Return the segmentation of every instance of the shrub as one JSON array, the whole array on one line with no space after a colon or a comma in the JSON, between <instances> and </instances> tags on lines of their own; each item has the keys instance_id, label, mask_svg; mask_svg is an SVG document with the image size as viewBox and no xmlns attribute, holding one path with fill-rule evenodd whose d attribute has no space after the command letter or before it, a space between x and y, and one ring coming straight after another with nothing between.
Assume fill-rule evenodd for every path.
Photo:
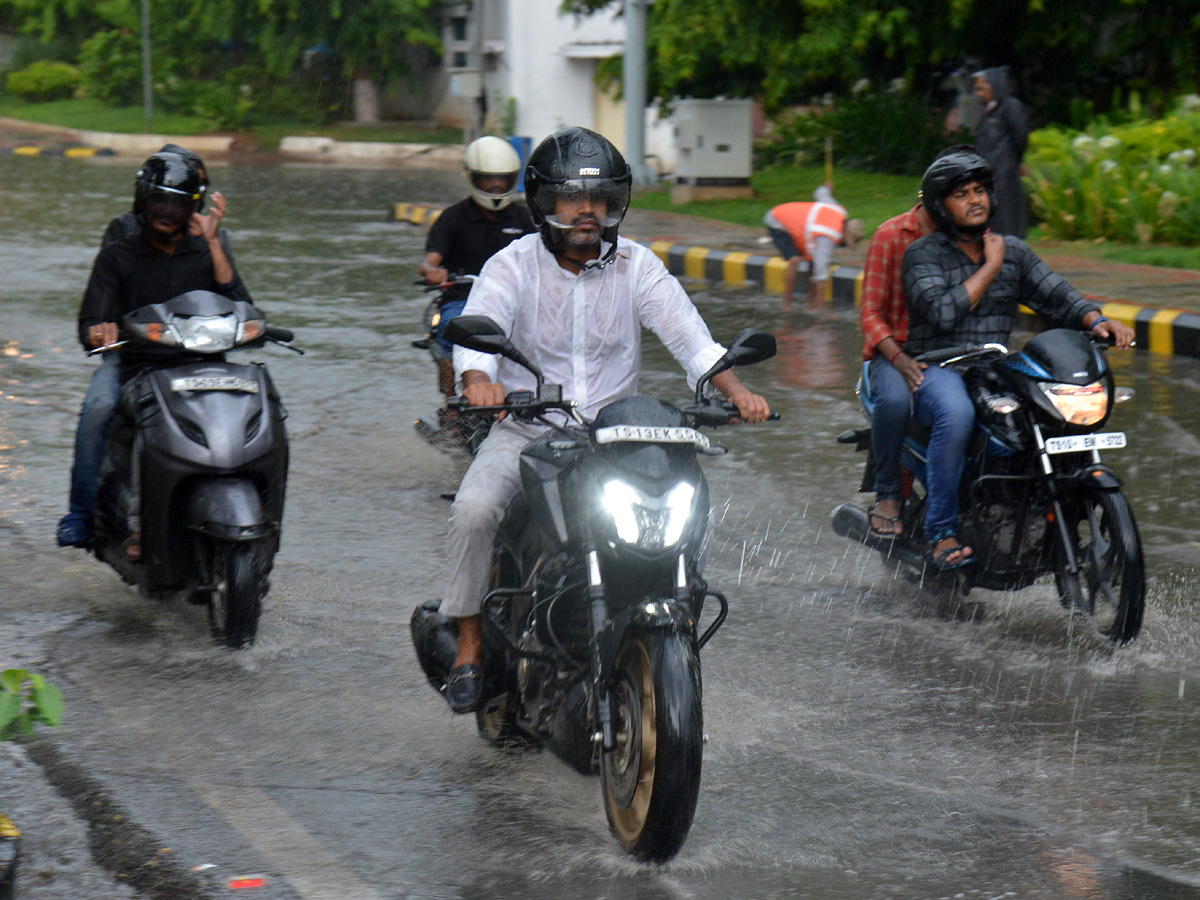
<instances>
[{"instance_id":1,"label":"shrub","mask_svg":"<svg viewBox=\"0 0 1200 900\"><path fill-rule=\"evenodd\" d=\"M825 137L832 134L834 150L839 165L850 165L867 171L901 175L920 175L940 149L965 140L964 132L947 133L944 126L944 112L917 96L903 93L868 93L843 100L826 110L808 114L796 114L777 123L773 135L759 144L757 156L761 166L776 163L820 165L824 158Z\"/></svg>"},{"instance_id":2,"label":"shrub","mask_svg":"<svg viewBox=\"0 0 1200 900\"><path fill-rule=\"evenodd\" d=\"M69 98L73 96L80 83L79 71L73 66L66 63L44 60L39 60L20 70L9 74L7 78L7 88L10 93L27 102L44 102Z\"/></svg>"},{"instance_id":3,"label":"shrub","mask_svg":"<svg viewBox=\"0 0 1200 900\"><path fill-rule=\"evenodd\" d=\"M140 42L132 33L115 30L107 30L96 33L82 44L79 56L80 70L84 92L88 95L113 106L131 106L137 103L143 89L141 51Z\"/></svg>"},{"instance_id":4,"label":"shrub","mask_svg":"<svg viewBox=\"0 0 1200 900\"><path fill-rule=\"evenodd\" d=\"M1105 239L1144 244L1160 242L1188 245L1200 244L1200 171L1195 167L1200 149L1200 112L1190 108L1186 97L1175 113L1161 120L1135 122L1115 128L1096 122L1086 132L1074 133L1057 129L1043 129L1032 134L1028 162L1032 210L1051 235L1066 239Z\"/></svg>"}]
</instances>

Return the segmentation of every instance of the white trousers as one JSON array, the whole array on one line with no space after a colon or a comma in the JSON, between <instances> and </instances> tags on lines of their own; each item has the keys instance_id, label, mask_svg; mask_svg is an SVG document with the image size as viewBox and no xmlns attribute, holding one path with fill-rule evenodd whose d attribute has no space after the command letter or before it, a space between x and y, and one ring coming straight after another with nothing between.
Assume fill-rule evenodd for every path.
<instances>
[{"instance_id":1,"label":"white trousers","mask_svg":"<svg viewBox=\"0 0 1200 900\"><path fill-rule=\"evenodd\" d=\"M510 416L493 426L463 478L452 507L448 531L446 561L449 576L439 610L443 614L454 618L479 614L482 599L489 589L494 541L499 524L509 503L520 489L519 454L528 443L546 430L544 425L520 421Z\"/></svg>"}]
</instances>

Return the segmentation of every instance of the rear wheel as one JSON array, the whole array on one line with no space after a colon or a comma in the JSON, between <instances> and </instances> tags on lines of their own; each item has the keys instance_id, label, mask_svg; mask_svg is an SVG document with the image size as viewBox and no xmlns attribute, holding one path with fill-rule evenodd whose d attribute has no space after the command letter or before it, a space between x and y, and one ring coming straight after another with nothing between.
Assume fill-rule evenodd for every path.
<instances>
[{"instance_id":1,"label":"rear wheel","mask_svg":"<svg viewBox=\"0 0 1200 900\"><path fill-rule=\"evenodd\" d=\"M692 823L699 790L703 746L700 664L692 638L675 632L655 631L633 636L622 649L617 662L611 695L616 744L612 752L602 752L600 765L606 813L612 831L626 851L642 861L665 862L681 849Z\"/></svg>"},{"instance_id":2,"label":"rear wheel","mask_svg":"<svg viewBox=\"0 0 1200 900\"><path fill-rule=\"evenodd\" d=\"M1098 631L1118 644L1132 641L1140 631L1144 612L1145 592L1144 564L1138 529L1125 499L1120 492L1087 488L1062 503L1064 521L1074 549L1078 570L1074 575L1067 572L1065 562L1060 559L1056 582L1064 606L1090 614Z\"/></svg>"},{"instance_id":3,"label":"rear wheel","mask_svg":"<svg viewBox=\"0 0 1200 900\"><path fill-rule=\"evenodd\" d=\"M215 544L211 569L216 584L210 595L209 614L210 626L214 639L236 649L253 643L256 637L263 599L267 591L266 566L262 564L258 545L249 542Z\"/></svg>"}]
</instances>

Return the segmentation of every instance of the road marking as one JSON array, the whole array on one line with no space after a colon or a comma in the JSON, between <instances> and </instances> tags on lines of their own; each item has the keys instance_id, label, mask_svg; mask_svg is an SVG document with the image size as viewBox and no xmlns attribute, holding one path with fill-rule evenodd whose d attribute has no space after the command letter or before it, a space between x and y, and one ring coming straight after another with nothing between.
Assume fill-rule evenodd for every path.
<instances>
[{"instance_id":1,"label":"road marking","mask_svg":"<svg viewBox=\"0 0 1200 900\"><path fill-rule=\"evenodd\" d=\"M271 800L263 791L255 788L203 782L190 785L206 803L220 814L261 854L269 861L300 895L308 900L383 900L382 896L342 866L338 859Z\"/></svg>"}]
</instances>

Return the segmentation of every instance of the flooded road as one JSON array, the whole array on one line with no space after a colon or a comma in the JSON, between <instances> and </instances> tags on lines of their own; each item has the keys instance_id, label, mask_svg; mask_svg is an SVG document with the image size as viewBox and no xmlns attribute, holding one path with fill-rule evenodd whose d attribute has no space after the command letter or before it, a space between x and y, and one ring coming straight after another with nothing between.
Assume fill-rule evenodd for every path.
<instances>
[{"instance_id":1,"label":"flooded road","mask_svg":"<svg viewBox=\"0 0 1200 900\"><path fill-rule=\"evenodd\" d=\"M424 232L382 221L391 201L444 202L463 193L456 175L305 167L214 167L213 183L230 198L229 228L241 274L272 323L293 329L307 356L261 350L288 407L292 457L284 537L255 648L235 654L210 645L202 609L140 600L110 570L79 552L53 549L53 527L64 510L76 413L92 369L74 341L74 315L106 221L128 207L134 166L116 163L0 158L5 198L0 218L0 584L0 662L47 670L68 697L63 741L186 866L212 862L223 874L267 873L263 897L418 898L1087 898L1200 898L1200 716L1197 502L1190 488L1200 475L1200 362L1113 353L1118 382L1139 391L1110 421L1130 434L1130 447L1105 457L1122 475L1146 545L1150 585L1145 628L1135 645L1115 651L1071 623L1046 584L1016 594L972 593L971 617L951 618L871 553L832 534L829 510L854 496L862 460L833 436L862 422L852 391L861 342L853 315L780 314L778 297L698 286L692 294L718 340L754 324L778 335L780 355L744 375L783 415L782 422L717 433L733 452L706 464L718 523L708 579L731 599L730 621L705 651L705 767L695 825L678 859L658 869L624 859L607 831L597 779L579 777L547 753L493 751L426 686L406 630L412 606L441 592L439 557L448 506L438 495L455 487L464 461L421 442L411 424L437 406L433 364L408 344L418 334L425 297L413 284ZM651 337L642 391L678 402L688 395L682 375Z\"/></svg>"}]
</instances>

